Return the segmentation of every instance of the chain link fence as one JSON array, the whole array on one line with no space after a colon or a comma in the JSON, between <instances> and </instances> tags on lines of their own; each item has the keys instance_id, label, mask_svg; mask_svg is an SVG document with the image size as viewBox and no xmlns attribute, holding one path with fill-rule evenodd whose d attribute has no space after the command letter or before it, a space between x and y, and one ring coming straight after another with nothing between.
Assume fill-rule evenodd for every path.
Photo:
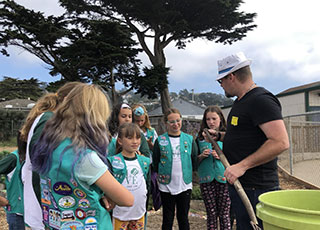
<instances>
[{"instance_id":1,"label":"chain link fence","mask_svg":"<svg viewBox=\"0 0 320 230\"><path fill-rule=\"evenodd\" d=\"M16 138L19 130L22 126L24 122L24 120L0 120L0 142L3 142L11 140L12 138Z\"/></svg>"},{"instance_id":2,"label":"chain link fence","mask_svg":"<svg viewBox=\"0 0 320 230\"><path fill-rule=\"evenodd\" d=\"M284 117L284 119L289 137L290 145L289 149L283 153L279 156L278 165L292 176L293 176L307 182L320 188L320 111L316 112L312 112Z\"/></svg>"}]
</instances>

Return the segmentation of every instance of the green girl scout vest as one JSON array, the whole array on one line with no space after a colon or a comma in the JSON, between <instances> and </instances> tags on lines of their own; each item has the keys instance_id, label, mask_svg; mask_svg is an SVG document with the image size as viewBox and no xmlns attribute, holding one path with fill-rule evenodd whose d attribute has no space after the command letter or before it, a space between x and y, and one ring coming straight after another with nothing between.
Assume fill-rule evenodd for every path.
<instances>
[{"instance_id":1,"label":"green girl scout vest","mask_svg":"<svg viewBox=\"0 0 320 230\"><path fill-rule=\"evenodd\" d=\"M116 145L117 139L113 137L112 138L108 146L108 155L106 156L114 156L116 153Z\"/></svg>"},{"instance_id":2,"label":"green girl scout vest","mask_svg":"<svg viewBox=\"0 0 320 230\"><path fill-rule=\"evenodd\" d=\"M154 140L154 130L155 132L154 128L150 128L152 129L146 129L147 131L147 137L145 138L149 139L152 135L152 143Z\"/></svg>"},{"instance_id":3,"label":"green girl scout vest","mask_svg":"<svg viewBox=\"0 0 320 230\"><path fill-rule=\"evenodd\" d=\"M17 160L16 163L16 167L9 183L7 176L5 180L5 181L7 192L7 201L8 199L10 205L6 207L6 212L9 213L18 213L22 214L24 213L23 198L23 186L21 178L21 169L23 164L24 163L20 164L18 152L16 149L13 153L10 153L15 155Z\"/></svg>"},{"instance_id":4,"label":"green girl scout vest","mask_svg":"<svg viewBox=\"0 0 320 230\"><path fill-rule=\"evenodd\" d=\"M72 178L72 166L74 159L74 153L72 148L69 148L63 153L66 147L71 145L71 139L67 138L60 143L60 144L54 151L52 154L52 165L48 173L44 175L40 174L41 198L41 205L43 216L43 221L47 229L54 229L67 230L71 229L84 230L88 229L103 230L112 230L112 224L108 211L101 206L99 201L103 194L101 190L95 185L91 185L88 189L80 184L77 178ZM60 157L62 157L61 165L59 169ZM88 149L87 153L91 151Z\"/></svg>"},{"instance_id":5,"label":"green girl scout vest","mask_svg":"<svg viewBox=\"0 0 320 230\"><path fill-rule=\"evenodd\" d=\"M211 155L208 155L210 156L206 158L201 161L198 167L199 182L202 183L208 183L214 180L215 178L218 182L222 183L226 183L226 179L224 176L225 167L223 165L221 161L215 158ZM212 149L212 145L204 140L202 141L198 139L199 151L199 153L201 153L206 149ZM222 148L222 142L219 141L217 142L220 148Z\"/></svg>"},{"instance_id":6,"label":"green girl scout vest","mask_svg":"<svg viewBox=\"0 0 320 230\"><path fill-rule=\"evenodd\" d=\"M127 175L127 169L123 155L120 153L116 155L111 157L108 157L109 162L110 161L112 168L113 175L117 181L121 184ZM150 163L150 159L144 156L140 155L136 155L140 166L143 172L146 183L148 180L148 175Z\"/></svg>"},{"instance_id":7,"label":"green girl scout vest","mask_svg":"<svg viewBox=\"0 0 320 230\"><path fill-rule=\"evenodd\" d=\"M169 184L171 180L172 170L172 148L168 134L169 133L164 134L159 136L158 141L160 149L160 159L158 169L158 179L159 183L164 184ZM191 158L193 137L185 133L181 132L180 139L180 144L181 160L184 183L188 184L192 182L192 160Z\"/></svg>"}]
</instances>

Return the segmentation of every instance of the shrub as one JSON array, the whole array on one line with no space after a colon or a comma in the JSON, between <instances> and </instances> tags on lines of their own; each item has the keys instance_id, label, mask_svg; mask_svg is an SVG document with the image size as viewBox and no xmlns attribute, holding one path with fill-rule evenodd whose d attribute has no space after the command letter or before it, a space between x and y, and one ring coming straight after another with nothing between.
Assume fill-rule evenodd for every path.
<instances>
[{"instance_id":1,"label":"shrub","mask_svg":"<svg viewBox=\"0 0 320 230\"><path fill-rule=\"evenodd\" d=\"M194 184L193 187L191 196L191 200L202 200L201 192L200 187L198 184Z\"/></svg>"}]
</instances>

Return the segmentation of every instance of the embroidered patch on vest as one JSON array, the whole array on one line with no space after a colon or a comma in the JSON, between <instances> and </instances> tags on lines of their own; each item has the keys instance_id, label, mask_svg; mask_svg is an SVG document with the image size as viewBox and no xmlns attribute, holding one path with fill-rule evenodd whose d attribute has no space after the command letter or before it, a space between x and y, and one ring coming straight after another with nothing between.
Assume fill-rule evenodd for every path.
<instances>
[{"instance_id":1,"label":"embroidered patch on vest","mask_svg":"<svg viewBox=\"0 0 320 230\"><path fill-rule=\"evenodd\" d=\"M69 221L71 222L66 222L62 225L60 229L63 230L84 230L84 227L82 223L78 221Z\"/></svg>"},{"instance_id":2,"label":"embroidered patch on vest","mask_svg":"<svg viewBox=\"0 0 320 230\"><path fill-rule=\"evenodd\" d=\"M42 205L42 207L43 221L46 223L50 222L49 221L49 207L45 205Z\"/></svg>"},{"instance_id":3,"label":"embroidered patch on vest","mask_svg":"<svg viewBox=\"0 0 320 230\"><path fill-rule=\"evenodd\" d=\"M97 220L93 217L88 217L85 221L86 226L88 224L93 224L97 223Z\"/></svg>"},{"instance_id":4,"label":"embroidered patch on vest","mask_svg":"<svg viewBox=\"0 0 320 230\"><path fill-rule=\"evenodd\" d=\"M170 143L166 140L160 140L159 144L162 146L166 146Z\"/></svg>"},{"instance_id":5,"label":"embroidered patch on vest","mask_svg":"<svg viewBox=\"0 0 320 230\"><path fill-rule=\"evenodd\" d=\"M65 209L73 207L75 204L75 199L73 197L69 196L65 196L59 199L59 206L63 208L67 208Z\"/></svg>"},{"instance_id":6,"label":"embroidered patch on vest","mask_svg":"<svg viewBox=\"0 0 320 230\"><path fill-rule=\"evenodd\" d=\"M76 212L76 217L81 220L85 218L86 218L86 212L79 208L77 210L76 208L75 214Z\"/></svg>"},{"instance_id":7,"label":"embroidered patch on vest","mask_svg":"<svg viewBox=\"0 0 320 230\"><path fill-rule=\"evenodd\" d=\"M50 227L59 229L60 228L61 220L60 215L60 211L52 209L49 209L49 225Z\"/></svg>"},{"instance_id":8,"label":"embroidered patch on vest","mask_svg":"<svg viewBox=\"0 0 320 230\"><path fill-rule=\"evenodd\" d=\"M75 189L74 190L74 194L77 198L81 199L82 198L86 198L86 196L87 196L85 192L78 188L77 188Z\"/></svg>"},{"instance_id":9,"label":"embroidered patch on vest","mask_svg":"<svg viewBox=\"0 0 320 230\"><path fill-rule=\"evenodd\" d=\"M124 169L125 166L123 162L122 162L120 157L114 157L114 160L112 162L112 167L116 169Z\"/></svg>"},{"instance_id":10,"label":"embroidered patch on vest","mask_svg":"<svg viewBox=\"0 0 320 230\"><path fill-rule=\"evenodd\" d=\"M81 199L80 201L79 199L78 206L81 208L89 208L90 206L90 202L86 199Z\"/></svg>"},{"instance_id":11,"label":"embroidered patch on vest","mask_svg":"<svg viewBox=\"0 0 320 230\"><path fill-rule=\"evenodd\" d=\"M71 221L75 220L74 212L71 210L64 210L63 212L62 210L61 217L61 221L63 222L67 221Z\"/></svg>"},{"instance_id":12,"label":"embroidered patch on vest","mask_svg":"<svg viewBox=\"0 0 320 230\"><path fill-rule=\"evenodd\" d=\"M71 195L72 193L72 189L70 185L64 182L58 182L54 184L53 188L54 192L60 195Z\"/></svg>"}]
</instances>

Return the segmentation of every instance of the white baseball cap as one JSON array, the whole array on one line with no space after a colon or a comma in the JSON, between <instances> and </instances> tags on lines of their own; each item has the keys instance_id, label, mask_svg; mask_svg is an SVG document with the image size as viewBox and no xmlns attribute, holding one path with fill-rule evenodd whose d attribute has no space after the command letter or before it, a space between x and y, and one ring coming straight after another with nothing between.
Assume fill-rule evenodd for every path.
<instances>
[{"instance_id":1,"label":"white baseball cap","mask_svg":"<svg viewBox=\"0 0 320 230\"><path fill-rule=\"evenodd\" d=\"M243 52L238 52L238 53L230 55L223 59L217 61L218 65L218 75L216 79L217 80L224 78L224 77L233 72L239 69L250 65L252 61L251 60L246 58Z\"/></svg>"}]
</instances>

